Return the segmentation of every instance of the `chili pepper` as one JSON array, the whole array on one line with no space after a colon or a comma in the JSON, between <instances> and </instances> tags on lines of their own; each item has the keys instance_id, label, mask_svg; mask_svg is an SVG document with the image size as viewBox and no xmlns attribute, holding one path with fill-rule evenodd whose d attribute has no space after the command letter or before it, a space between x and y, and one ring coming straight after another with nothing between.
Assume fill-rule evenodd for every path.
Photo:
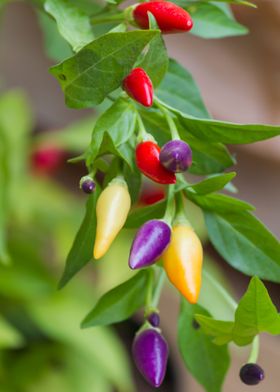
<instances>
[{"instance_id":1,"label":"chili pepper","mask_svg":"<svg viewBox=\"0 0 280 392\"><path fill-rule=\"evenodd\" d=\"M241 381L247 385L256 385L258 384L264 379L265 375L263 369L258 365L254 363L248 363L243 366L240 370L240 377Z\"/></svg>"},{"instance_id":2,"label":"chili pepper","mask_svg":"<svg viewBox=\"0 0 280 392\"><path fill-rule=\"evenodd\" d=\"M136 235L133 242L130 252L129 261L129 265L131 269L137 269L147 267L155 263L164 251L170 242L171 234L171 230L168 224L161 220L154 219L147 222L141 226Z\"/></svg>"},{"instance_id":3,"label":"chili pepper","mask_svg":"<svg viewBox=\"0 0 280 392\"><path fill-rule=\"evenodd\" d=\"M203 255L202 245L199 239L191 227L186 224L179 223L173 227L170 246L169 246L162 256L165 270L170 281L190 303L196 303L200 292Z\"/></svg>"},{"instance_id":4,"label":"chili pepper","mask_svg":"<svg viewBox=\"0 0 280 392\"><path fill-rule=\"evenodd\" d=\"M134 360L139 371L143 376L149 384L150 384L154 387L159 387L162 383L165 376L168 357L168 345L166 341L159 331L155 329L151 328L152 329L147 329L137 334L134 340L132 349Z\"/></svg>"},{"instance_id":5,"label":"chili pepper","mask_svg":"<svg viewBox=\"0 0 280 392\"><path fill-rule=\"evenodd\" d=\"M97 259L101 258L107 251L115 238L124 225L131 206L131 201L127 186L124 180L116 178L109 183L109 184L102 192L97 201L96 207L97 223L96 236L94 248L94 258Z\"/></svg>"},{"instance_id":6,"label":"chili pepper","mask_svg":"<svg viewBox=\"0 0 280 392\"><path fill-rule=\"evenodd\" d=\"M144 106L148 107L152 106L153 102L153 86L151 81L149 77L145 71L141 68L134 68L131 72L123 81L123 88L130 97Z\"/></svg>"},{"instance_id":7,"label":"chili pepper","mask_svg":"<svg viewBox=\"0 0 280 392\"><path fill-rule=\"evenodd\" d=\"M165 1L150 1L137 5L133 12L133 16L135 21L138 26L144 29L149 29L149 23L148 12L150 12L154 17L160 29L164 33L172 33L185 32L191 30L193 22L189 13L177 5L171 2Z\"/></svg>"},{"instance_id":8,"label":"chili pepper","mask_svg":"<svg viewBox=\"0 0 280 392\"><path fill-rule=\"evenodd\" d=\"M165 192L163 188L150 187L145 189L141 193L139 202L142 204L147 205L151 205L156 203L164 199L165 197Z\"/></svg>"},{"instance_id":9,"label":"chili pepper","mask_svg":"<svg viewBox=\"0 0 280 392\"><path fill-rule=\"evenodd\" d=\"M170 172L163 167L160 162L159 157L160 152L160 148L155 142L151 141L145 141L137 145L136 150L136 163L140 171L144 174L149 178L156 182L163 184L176 184L176 178L175 174Z\"/></svg>"},{"instance_id":10,"label":"chili pepper","mask_svg":"<svg viewBox=\"0 0 280 392\"><path fill-rule=\"evenodd\" d=\"M56 147L52 146L41 146L32 153L31 159L32 167L36 173L41 174L50 174L54 172L62 163L66 155L64 151Z\"/></svg>"},{"instance_id":11,"label":"chili pepper","mask_svg":"<svg viewBox=\"0 0 280 392\"><path fill-rule=\"evenodd\" d=\"M156 312L152 312L147 318L148 322L154 327L159 327L160 323L160 317L158 313Z\"/></svg>"},{"instance_id":12,"label":"chili pepper","mask_svg":"<svg viewBox=\"0 0 280 392\"><path fill-rule=\"evenodd\" d=\"M80 187L85 193L90 194L95 191L96 186L95 182L93 180L90 176L85 176L81 178L80 183Z\"/></svg>"},{"instance_id":13,"label":"chili pepper","mask_svg":"<svg viewBox=\"0 0 280 392\"><path fill-rule=\"evenodd\" d=\"M161 163L165 168L171 172L176 173L185 171L191 166L192 162L192 151L188 144L181 140L171 140L164 145L161 149L159 158Z\"/></svg>"}]
</instances>

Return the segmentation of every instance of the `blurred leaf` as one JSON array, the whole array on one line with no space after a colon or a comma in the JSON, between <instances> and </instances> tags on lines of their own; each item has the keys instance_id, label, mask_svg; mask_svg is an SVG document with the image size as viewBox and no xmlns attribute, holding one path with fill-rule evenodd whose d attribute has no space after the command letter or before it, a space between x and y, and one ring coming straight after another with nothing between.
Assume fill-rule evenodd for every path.
<instances>
[{"instance_id":1,"label":"blurred leaf","mask_svg":"<svg viewBox=\"0 0 280 392\"><path fill-rule=\"evenodd\" d=\"M96 224L96 213L95 208L97 199L99 195L99 190L97 189L93 194L89 196L87 203L85 216L80 228L76 236L73 244L66 261L66 265L64 270L63 275L60 281L59 286L61 288L79 271L93 258L93 248L95 236Z\"/></svg>"},{"instance_id":2,"label":"blurred leaf","mask_svg":"<svg viewBox=\"0 0 280 392\"><path fill-rule=\"evenodd\" d=\"M46 0L44 4L45 10L56 20L59 32L70 44L75 52L79 50L86 45L93 41L94 37L91 25L89 16L85 13L74 3L72 3L68 0Z\"/></svg>"},{"instance_id":3,"label":"blurred leaf","mask_svg":"<svg viewBox=\"0 0 280 392\"><path fill-rule=\"evenodd\" d=\"M125 392L133 392L133 388L128 360L121 344L113 332L108 329L97 327L93 329L83 330L80 329L79 323L89 305L87 297L80 296L79 289L69 291L67 296L67 289L62 292L58 292L53 298L49 298L44 301L35 301L29 304L28 309L34 319L46 335L65 344L72 349L76 350L81 358L82 363L87 367L86 363L92 366L94 373L96 372L104 378L108 380L119 390Z\"/></svg>"},{"instance_id":4,"label":"blurred leaf","mask_svg":"<svg viewBox=\"0 0 280 392\"><path fill-rule=\"evenodd\" d=\"M155 37L160 33L157 31L132 31L124 33L109 33L102 36L89 44L82 49L74 56L60 64L51 68L51 72L58 80L65 94L66 102L69 107L80 108L91 107L102 102L109 93L120 87L123 79L130 71L138 57L146 45Z\"/></svg>"},{"instance_id":5,"label":"blurred leaf","mask_svg":"<svg viewBox=\"0 0 280 392\"><path fill-rule=\"evenodd\" d=\"M268 293L263 283L257 278L257 277L251 278L251 281L246 292L240 301L235 313L235 322L228 322L212 319L203 315L196 315L196 319L201 326L204 332L213 337L216 344L225 344L233 340L237 345L242 346L252 343L255 336L262 332L266 332L275 335L280 334L280 316L276 308L272 302Z\"/></svg>"},{"instance_id":6,"label":"blurred leaf","mask_svg":"<svg viewBox=\"0 0 280 392\"><path fill-rule=\"evenodd\" d=\"M168 71L165 76L157 91L158 97L167 104L184 113L203 118L209 118L209 114L205 106L197 86L190 73L174 59L170 59Z\"/></svg>"},{"instance_id":7,"label":"blurred leaf","mask_svg":"<svg viewBox=\"0 0 280 392\"><path fill-rule=\"evenodd\" d=\"M38 16L38 20L41 28L43 32L44 46L47 54L52 60L57 61L61 61L68 57L72 56L73 52L70 46L66 40L62 37L58 31L56 22L47 14L39 10L37 14Z\"/></svg>"},{"instance_id":8,"label":"blurred leaf","mask_svg":"<svg viewBox=\"0 0 280 392\"><path fill-rule=\"evenodd\" d=\"M210 239L216 249L227 262L233 267L247 275L256 275L264 279L270 280L274 282L280 282L280 243L259 220L248 211L235 210L231 210L225 211L205 212L206 223Z\"/></svg>"},{"instance_id":9,"label":"blurred leaf","mask_svg":"<svg viewBox=\"0 0 280 392\"><path fill-rule=\"evenodd\" d=\"M203 195L215 192L223 189L227 183L231 181L236 175L235 171L230 173L222 174L213 176L206 179L198 183L188 186L188 190L191 191L195 192L197 194Z\"/></svg>"},{"instance_id":10,"label":"blurred leaf","mask_svg":"<svg viewBox=\"0 0 280 392\"><path fill-rule=\"evenodd\" d=\"M83 152L87 148L90 143L92 130L94 126L96 119L96 114L82 119L70 124L64 128L56 131L51 131L42 133L37 136L34 143L43 144L50 144L62 149L68 151L79 153Z\"/></svg>"},{"instance_id":11,"label":"blurred leaf","mask_svg":"<svg viewBox=\"0 0 280 392\"><path fill-rule=\"evenodd\" d=\"M1 316L0 317L0 349L15 348L21 347L24 343L24 340L20 333L10 324Z\"/></svg>"},{"instance_id":12,"label":"blurred leaf","mask_svg":"<svg viewBox=\"0 0 280 392\"><path fill-rule=\"evenodd\" d=\"M210 337L204 334L202 330L194 325L194 317L196 313L200 313L209 316L209 314L205 309L198 305L192 305L183 299L181 305L178 328L178 343L180 351L186 366L191 373L200 384L203 385L207 392L220 392L226 374L229 367L230 361L227 346L217 346L212 342Z\"/></svg>"},{"instance_id":13,"label":"blurred leaf","mask_svg":"<svg viewBox=\"0 0 280 392\"><path fill-rule=\"evenodd\" d=\"M6 264L9 262L9 258L6 246L5 230L7 215L9 214L11 205L15 209L20 208L21 202L18 196L18 190L24 182L24 177L26 166L27 144L28 133L31 131L32 123L32 117L26 97L20 90L13 90L0 97L0 134L1 138L0 153L0 262Z\"/></svg>"},{"instance_id":14,"label":"blurred leaf","mask_svg":"<svg viewBox=\"0 0 280 392\"><path fill-rule=\"evenodd\" d=\"M198 2L190 5L187 9L190 13L194 23L191 33L196 36L209 39L212 38L220 38L243 35L248 33L248 29L240 24L231 17L228 16L221 8L217 6L213 3Z\"/></svg>"},{"instance_id":15,"label":"blurred leaf","mask_svg":"<svg viewBox=\"0 0 280 392\"><path fill-rule=\"evenodd\" d=\"M108 325L125 320L135 313L139 308L143 306L146 298L148 274L146 271L141 271L130 279L106 293L98 302L91 312L85 318L82 323L82 327L86 328L101 325Z\"/></svg>"}]
</instances>

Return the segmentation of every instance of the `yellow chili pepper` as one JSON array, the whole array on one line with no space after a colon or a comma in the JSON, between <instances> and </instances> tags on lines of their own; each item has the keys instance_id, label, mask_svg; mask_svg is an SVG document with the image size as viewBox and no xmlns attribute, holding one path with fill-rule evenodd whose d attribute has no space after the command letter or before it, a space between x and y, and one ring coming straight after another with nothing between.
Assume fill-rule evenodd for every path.
<instances>
[{"instance_id":1,"label":"yellow chili pepper","mask_svg":"<svg viewBox=\"0 0 280 392\"><path fill-rule=\"evenodd\" d=\"M96 235L93 254L94 258L97 259L101 258L107 251L121 229L124 225L131 206L131 201L127 186L124 180L116 177L102 192L98 198L96 206L97 224Z\"/></svg>"},{"instance_id":2,"label":"yellow chili pepper","mask_svg":"<svg viewBox=\"0 0 280 392\"><path fill-rule=\"evenodd\" d=\"M196 303L200 292L203 256L203 251L201 243L199 239L193 230L189 225L180 223L173 227L172 232L171 243L163 255L164 268L168 277L171 282L190 303Z\"/></svg>"}]
</instances>

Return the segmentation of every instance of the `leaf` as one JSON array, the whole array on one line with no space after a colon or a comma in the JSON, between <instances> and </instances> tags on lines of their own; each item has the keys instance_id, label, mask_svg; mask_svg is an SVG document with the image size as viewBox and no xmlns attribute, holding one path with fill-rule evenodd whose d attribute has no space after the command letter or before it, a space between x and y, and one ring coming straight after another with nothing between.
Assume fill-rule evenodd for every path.
<instances>
[{"instance_id":1,"label":"leaf","mask_svg":"<svg viewBox=\"0 0 280 392\"><path fill-rule=\"evenodd\" d=\"M213 211L221 214L235 212L237 213L249 210L254 210L253 206L246 202L226 195L217 193L204 195L198 195L191 192L186 188L184 192L186 193L186 197L203 209L203 210L208 211Z\"/></svg>"},{"instance_id":2,"label":"leaf","mask_svg":"<svg viewBox=\"0 0 280 392\"><path fill-rule=\"evenodd\" d=\"M235 171L231 173L229 173L218 175L213 176L206 179L200 182L190 186L186 189L193 191L197 194L203 195L215 192L215 191L222 190L228 182L229 183L236 175Z\"/></svg>"},{"instance_id":3,"label":"leaf","mask_svg":"<svg viewBox=\"0 0 280 392\"><path fill-rule=\"evenodd\" d=\"M118 88L121 84L125 76L129 73L141 52L150 41L159 34L159 31L138 31L140 30L123 33L109 33L102 36L89 44L82 49L74 56L60 64L50 69L50 71L58 80L65 94L67 106L75 108L86 108L101 103L108 94Z\"/></svg>"},{"instance_id":4,"label":"leaf","mask_svg":"<svg viewBox=\"0 0 280 392\"><path fill-rule=\"evenodd\" d=\"M167 104L183 113L187 113L196 117L209 118L209 114L205 106L197 86L190 73L178 63L174 59L170 59L168 71L165 76L165 77L157 90L157 96Z\"/></svg>"},{"instance_id":5,"label":"leaf","mask_svg":"<svg viewBox=\"0 0 280 392\"><path fill-rule=\"evenodd\" d=\"M89 196L86 207L86 214L69 253L66 261L66 265L61 279L59 283L59 288L61 288L67 284L69 280L87 264L93 257L93 248L95 236L96 224L96 213L95 208L97 199L99 195L99 190L97 189L93 194Z\"/></svg>"},{"instance_id":6,"label":"leaf","mask_svg":"<svg viewBox=\"0 0 280 392\"><path fill-rule=\"evenodd\" d=\"M150 42L146 53L143 58L138 65L140 67L144 69L147 73L151 79L154 87L158 86L164 77L166 73L168 68L168 64L169 60L165 44L161 35L156 35Z\"/></svg>"},{"instance_id":7,"label":"leaf","mask_svg":"<svg viewBox=\"0 0 280 392\"><path fill-rule=\"evenodd\" d=\"M204 332L213 337L216 344L225 344L232 341L238 345L242 346L250 344L259 333L265 332L274 335L280 334L280 316L269 295L264 285L257 277L253 277L251 280L246 292L240 301L235 313L235 322L227 322L218 320L214 320L208 317L201 315L196 315L196 319L201 326Z\"/></svg>"},{"instance_id":8,"label":"leaf","mask_svg":"<svg viewBox=\"0 0 280 392\"><path fill-rule=\"evenodd\" d=\"M194 23L191 33L196 36L209 39L212 38L222 38L226 37L243 35L248 33L248 29L240 24L231 17L230 17L219 7L212 3L198 2L188 7L187 9L190 13Z\"/></svg>"},{"instance_id":9,"label":"leaf","mask_svg":"<svg viewBox=\"0 0 280 392\"><path fill-rule=\"evenodd\" d=\"M144 305L148 285L147 287L148 273L145 271L141 271L132 278L106 293L98 302L91 312L86 317L82 323L82 327L86 328L101 325L108 325L122 321L128 318L140 308Z\"/></svg>"},{"instance_id":10,"label":"leaf","mask_svg":"<svg viewBox=\"0 0 280 392\"><path fill-rule=\"evenodd\" d=\"M106 150L106 140L110 144L109 151L111 151L112 147L118 150L118 148L132 137L135 127L137 114L134 108L129 101L119 98L109 109L102 114L96 122L94 129L92 133L92 138L88 155L88 162L92 163L99 154L102 146L102 142L105 142L105 148L103 144L103 154Z\"/></svg>"},{"instance_id":11,"label":"leaf","mask_svg":"<svg viewBox=\"0 0 280 392\"><path fill-rule=\"evenodd\" d=\"M65 39L72 47L75 52L79 50L94 39L89 16L85 13L78 7L72 3L68 0L46 0L44 6L45 10L56 20L58 29L60 33Z\"/></svg>"},{"instance_id":12,"label":"leaf","mask_svg":"<svg viewBox=\"0 0 280 392\"><path fill-rule=\"evenodd\" d=\"M246 144L269 139L280 135L280 126L265 125L259 124L238 124L208 119L199 119L181 112L161 101L160 103L176 115L181 126L179 130L180 135L184 140L188 138L188 134L190 133L197 138L201 138L205 142L214 143L237 144Z\"/></svg>"},{"instance_id":13,"label":"leaf","mask_svg":"<svg viewBox=\"0 0 280 392\"><path fill-rule=\"evenodd\" d=\"M8 264L10 261L6 244L6 238L5 229L7 217L12 206L13 210L18 212L21 207L21 198L18 197L18 190L24 185L27 156L27 134L31 132L32 124L32 114L26 96L19 90L12 90L0 97L0 136L1 140L0 147L0 263Z\"/></svg>"},{"instance_id":14,"label":"leaf","mask_svg":"<svg viewBox=\"0 0 280 392\"><path fill-rule=\"evenodd\" d=\"M69 44L60 34L57 28L56 22L47 14L43 12L39 11L37 13L38 17L38 21L43 33L43 37L45 50L50 59L57 61L61 61L68 57L72 56L73 52Z\"/></svg>"},{"instance_id":15,"label":"leaf","mask_svg":"<svg viewBox=\"0 0 280 392\"><path fill-rule=\"evenodd\" d=\"M216 249L221 255L231 266L249 276L256 275L261 278L280 283L280 243L259 220L248 211L244 211L235 209L221 211L216 210L216 212L205 212L205 218L210 240Z\"/></svg>"},{"instance_id":16,"label":"leaf","mask_svg":"<svg viewBox=\"0 0 280 392\"><path fill-rule=\"evenodd\" d=\"M181 305L178 327L178 343L180 351L186 366L191 373L200 384L203 385L207 392L221 392L221 388L230 363L230 359L227 347L225 346L217 346L212 342L210 337L204 334L201 328L196 329L193 324L195 314L198 313L209 316L209 314L205 309L198 305L192 305L183 299Z\"/></svg>"},{"instance_id":17,"label":"leaf","mask_svg":"<svg viewBox=\"0 0 280 392\"><path fill-rule=\"evenodd\" d=\"M21 335L18 331L1 316L0 317L0 346L1 350L9 348L16 348L21 347L24 343L23 337Z\"/></svg>"},{"instance_id":18,"label":"leaf","mask_svg":"<svg viewBox=\"0 0 280 392\"><path fill-rule=\"evenodd\" d=\"M166 201L162 201L152 205L144 207L139 208L135 208L128 216L127 220L125 224L125 228L137 228L143 224L148 220L153 219L157 219L161 218L164 214L166 207Z\"/></svg>"}]
</instances>

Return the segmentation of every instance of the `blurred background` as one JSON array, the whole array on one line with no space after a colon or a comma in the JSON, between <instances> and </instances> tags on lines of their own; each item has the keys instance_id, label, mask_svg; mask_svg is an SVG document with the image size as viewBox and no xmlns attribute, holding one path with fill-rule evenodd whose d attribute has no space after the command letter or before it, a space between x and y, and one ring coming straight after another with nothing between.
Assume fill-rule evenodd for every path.
<instances>
[{"instance_id":1,"label":"blurred background","mask_svg":"<svg viewBox=\"0 0 280 392\"><path fill-rule=\"evenodd\" d=\"M13 161L13 178L9 180L9 195L0 189L1 203L10 198L8 227L9 251L14 263L9 268L0 266L0 392L31 392L35 391L70 392L142 392L151 390L138 375L133 366L130 355L131 342L142 318L141 313L131 320L110 328L79 329L79 322L93 306L100 294L128 278L127 257L133 233L124 232L103 261L92 268L91 264L60 292L55 289L68 252L83 215L86 198L78 191L78 181L85 172L84 166L65 164L66 159L89 143L94 115L91 111L76 111L65 108L63 93L47 69L54 63L45 55L42 35L34 10L24 2L7 5L1 18L0 29L0 87L2 91L13 90L0 100L0 119L7 128L7 141ZM280 124L280 4L278 0L257 1L258 9L237 6L233 7L236 18L250 29L250 35L233 38L204 40L190 35L166 37L166 41L170 55L178 60L190 70L198 84L209 110L215 118L237 122ZM256 206L256 214L280 238L279 212L280 186L279 178L280 160L280 138L248 146L234 146L230 149L237 157L237 177L234 183L240 190L238 195ZM160 391L177 392L189 391L198 392L203 391L185 370L176 345L176 320L179 303L176 292L167 285L161 301L162 330L170 344L171 352L167 377ZM278 392L279 339L262 336L260 363L266 371L266 381L255 389L261 392ZM237 299L243 294L249 280L225 264L208 244L199 212L193 209L192 214L205 241L205 246L211 258L209 265L215 272L218 265L223 271L222 280ZM223 391L230 392L248 390L239 382L238 371L247 357L247 351L233 349L232 366ZM268 283L268 287L275 303L279 306L279 288ZM46 165L45 152L49 147L53 152ZM15 126L19 134L13 135Z\"/></svg>"}]
</instances>

